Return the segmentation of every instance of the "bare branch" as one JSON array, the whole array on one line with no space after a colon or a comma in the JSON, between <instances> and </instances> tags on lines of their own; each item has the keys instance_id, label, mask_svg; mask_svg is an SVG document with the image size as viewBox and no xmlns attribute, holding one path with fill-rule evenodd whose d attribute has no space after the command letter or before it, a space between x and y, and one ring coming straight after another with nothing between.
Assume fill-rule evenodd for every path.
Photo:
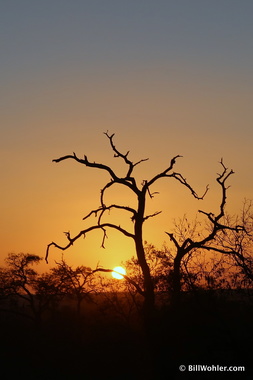
<instances>
[{"instance_id":1,"label":"bare branch","mask_svg":"<svg viewBox=\"0 0 253 380\"><path fill-rule=\"evenodd\" d=\"M108 238L107 234L106 233L106 229L103 227L100 228L103 230L103 237L101 245L101 248L105 248L105 239Z\"/></svg>"},{"instance_id":2,"label":"bare branch","mask_svg":"<svg viewBox=\"0 0 253 380\"><path fill-rule=\"evenodd\" d=\"M199 200L203 200L203 199L207 193L209 189L209 185L207 185L205 190L202 196L198 196L194 189L189 184L186 179L179 173L175 173L175 172L170 175L167 176L172 177L179 181L182 184L188 188L194 197L195 198Z\"/></svg>"},{"instance_id":3,"label":"bare branch","mask_svg":"<svg viewBox=\"0 0 253 380\"><path fill-rule=\"evenodd\" d=\"M126 186L129 188L136 194L140 193L136 185L135 180L130 182L129 183L128 179L120 179L120 178L117 180L111 180L111 182L109 182L101 189L100 198L101 207L106 207L104 201L104 195L106 190L115 184L123 184L121 185Z\"/></svg>"},{"instance_id":4,"label":"bare branch","mask_svg":"<svg viewBox=\"0 0 253 380\"><path fill-rule=\"evenodd\" d=\"M108 183L101 189L100 198L100 202L102 207L105 207L104 200L104 196L105 190L112 186L114 183L115 185L115 181L112 181Z\"/></svg>"},{"instance_id":5,"label":"bare branch","mask_svg":"<svg viewBox=\"0 0 253 380\"><path fill-rule=\"evenodd\" d=\"M93 210L84 217L83 216L82 220L86 220L87 219L92 215L94 214L96 218L97 216L97 214L103 211L104 208L102 206L98 208L94 210Z\"/></svg>"},{"instance_id":6,"label":"bare branch","mask_svg":"<svg viewBox=\"0 0 253 380\"><path fill-rule=\"evenodd\" d=\"M220 163L223 169L222 173L221 174L217 174L218 176L216 179L219 184L221 187L221 194L220 211L218 215L216 217L213 213L209 212L209 213L199 210L199 212L207 216L213 226L213 228L211 232L203 241L207 242L213 239L218 231L219 230L231 229L236 230L240 229L240 226L236 226L232 228L227 225L220 224L219 222L221 219L225 214L225 209L227 194L227 189L230 187L226 187L225 183L230 176L230 175L234 174L234 170L230 170L228 173L228 168L224 166L223 159L221 159Z\"/></svg>"},{"instance_id":7,"label":"bare branch","mask_svg":"<svg viewBox=\"0 0 253 380\"><path fill-rule=\"evenodd\" d=\"M85 165L85 166L90 167L101 169L107 171L116 182L118 178L114 172L110 167L106 165L93 162L89 162L87 156L85 156L85 154L83 159L78 158L74 152L73 151L73 155L69 155L63 156L57 159L53 159L52 161L57 163L68 159L73 159L78 162Z\"/></svg>"},{"instance_id":8,"label":"bare branch","mask_svg":"<svg viewBox=\"0 0 253 380\"><path fill-rule=\"evenodd\" d=\"M147 189L148 194L152 200L152 198L153 198L155 194L159 194L159 192L155 192L151 193L149 188L148 186L148 182L147 180L143 180L142 183L143 189L145 184L145 189Z\"/></svg>"},{"instance_id":9,"label":"bare branch","mask_svg":"<svg viewBox=\"0 0 253 380\"><path fill-rule=\"evenodd\" d=\"M215 222L215 215L211 212L208 213L202 210L198 210L198 212L203 214L207 216L209 220L213 223Z\"/></svg>"},{"instance_id":10,"label":"bare branch","mask_svg":"<svg viewBox=\"0 0 253 380\"><path fill-rule=\"evenodd\" d=\"M174 244L179 251L180 247L180 246L178 242L174 236L173 233L164 232L170 237L170 239Z\"/></svg>"},{"instance_id":11,"label":"bare branch","mask_svg":"<svg viewBox=\"0 0 253 380\"><path fill-rule=\"evenodd\" d=\"M114 224L106 223L104 223L104 224L92 226L79 232L79 233L72 238L71 237L69 232L65 233L69 242L68 244L64 246L60 246L60 245L54 242L51 242L47 247L45 259L48 264L48 258L51 245L52 246L53 246L63 251L64 251L74 244L74 242L83 236L84 237L88 232L99 229L102 229L103 231L102 247L104 247L104 243L106 236L106 230L105 232L106 227L108 227L116 230L124 234L125 236L130 237L134 239L136 237L123 228Z\"/></svg>"},{"instance_id":12,"label":"bare branch","mask_svg":"<svg viewBox=\"0 0 253 380\"><path fill-rule=\"evenodd\" d=\"M145 218L144 216L144 221L152 217L154 217L160 214L162 211L158 211L150 215L147 215Z\"/></svg>"},{"instance_id":13,"label":"bare branch","mask_svg":"<svg viewBox=\"0 0 253 380\"><path fill-rule=\"evenodd\" d=\"M115 152L114 157L118 157L122 158L129 167L125 179L127 179L133 181L133 179L131 176L132 173L135 166L136 166L142 162L146 161L149 159L142 159L135 163L134 163L128 159L128 155L130 151L129 151L125 154L123 154L118 150L114 144L113 139L115 134L110 135L109 136L108 131L104 133L107 137L109 140L113 151Z\"/></svg>"},{"instance_id":14,"label":"bare branch","mask_svg":"<svg viewBox=\"0 0 253 380\"><path fill-rule=\"evenodd\" d=\"M220 185L222 189L222 200L220 205L220 209L219 220L223 215L224 217L224 209L226 202L226 192L229 187L226 187L225 184L226 180L235 172L231 169L228 173L228 168L224 166L223 159L221 158L220 164L221 164L223 168L223 172L220 174L218 174L218 176L216 179L217 181Z\"/></svg>"},{"instance_id":15,"label":"bare branch","mask_svg":"<svg viewBox=\"0 0 253 380\"><path fill-rule=\"evenodd\" d=\"M140 164L141 163L149 160L149 158L144 158L146 159L142 159L137 162L133 164L134 167Z\"/></svg>"},{"instance_id":16,"label":"bare branch","mask_svg":"<svg viewBox=\"0 0 253 380\"><path fill-rule=\"evenodd\" d=\"M177 158L181 157L183 156L177 155L171 159L170 166L162 172L153 177L151 180L145 182L144 186L148 187L147 188L153 184L156 181L160 178L166 177L168 176L168 172L170 172L173 168L176 162Z\"/></svg>"},{"instance_id":17,"label":"bare branch","mask_svg":"<svg viewBox=\"0 0 253 380\"><path fill-rule=\"evenodd\" d=\"M217 174L218 176L216 179L221 187L221 191L220 212L216 217L214 213L210 212L209 213L201 210L198 211L205 215L211 223L211 230L209 234L201 240L197 241L192 241L188 238L188 245L185 251L185 254L189 252L192 249L197 248L201 248L205 249L210 250L210 242L214 240L217 235L219 231L223 231L225 233L226 230L234 231L236 232L243 231L244 227L240 225L231 226L227 224L221 223L220 224L220 220L224 217L225 213L224 209L226 204L227 192L228 187L225 186L227 179L235 172L232 170L228 171L228 169L224 164L222 158L220 162L222 166L223 170L221 174ZM217 248L212 250L214 250L224 254L220 248Z\"/></svg>"},{"instance_id":18,"label":"bare branch","mask_svg":"<svg viewBox=\"0 0 253 380\"><path fill-rule=\"evenodd\" d=\"M147 189L148 193L152 199L154 192L152 195L150 192L149 187L156 181L160 178L168 177L173 178L174 178L189 189L194 197L199 200L202 200L205 196L209 189L209 186L207 185L204 193L202 196L198 196L194 189L192 187L187 181L181 174L176 172L170 173L174 166L176 162L177 158L183 157L181 155L177 155L171 159L170 166L162 172L157 175L150 180L148 181L144 181L143 184L143 188Z\"/></svg>"},{"instance_id":19,"label":"bare branch","mask_svg":"<svg viewBox=\"0 0 253 380\"><path fill-rule=\"evenodd\" d=\"M129 164L127 165L132 166L133 164L127 157L129 153L129 150L125 155L118 151L116 147L113 142L114 135L115 135L114 133L111 135L108 134L108 131L103 133L107 136L108 140L109 138L110 144L111 146L113 151L115 152L114 157L122 157L126 164Z\"/></svg>"},{"instance_id":20,"label":"bare branch","mask_svg":"<svg viewBox=\"0 0 253 380\"><path fill-rule=\"evenodd\" d=\"M98 224L100 224L101 219L105 211L109 211L112 209L116 209L125 210L133 214L132 218L130 219L134 220L136 216L136 210L135 210L132 208L127 206L123 206L114 204L113 205L107 206L102 207L102 206L95 210L93 210L83 218L83 220L87 219L89 217L93 214L95 214L95 217L97 217L99 213Z\"/></svg>"}]
</instances>

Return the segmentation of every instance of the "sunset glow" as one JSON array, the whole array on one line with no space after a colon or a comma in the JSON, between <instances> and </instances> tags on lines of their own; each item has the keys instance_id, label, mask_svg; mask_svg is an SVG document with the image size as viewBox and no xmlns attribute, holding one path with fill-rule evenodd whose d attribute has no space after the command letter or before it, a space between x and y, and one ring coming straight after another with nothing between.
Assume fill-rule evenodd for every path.
<instances>
[{"instance_id":1,"label":"sunset glow","mask_svg":"<svg viewBox=\"0 0 253 380\"><path fill-rule=\"evenodd\" d=\"M126 275L126 271L123 267L119 266L114 268L114 272L112 272L112 277L116 279L121 279L125 278L120 274Z\"/></svg>"},{"instance_id":2,"label":"sunset glow","mask_svg":"<svg viewBox=\"0 0 253 380\"><path fill-rule=\"evenodd\" d=\"M253 2L234 3L231 7L223 1L209 2L203 6L198 2L138 2L88 2L76 1L74 7L66 2L46 0L42 2L4 2L1 9L2 25L1 88L2 92L1 129L1 227L0 231L1 247L0 264L9 252L32 252L44 257L47 244L53 240L64 246L64 230L74 235L90 223L81 219L99 205L100 191L110 178L106 174L71 161L59 164L51 163L54 158L74 152L80 157L87 155L90 161L108 164L120 175L126 171L122 161L114 155L102 133L108 130L115 135L115 143L123 154L130 151L128 158L134 162L146 158L150 159L138 165L134 174L138 184L166 168L172 157L178 154L183 156L174 169L183 174L199 193L210 183L210 192L201 204L202 208L211 209L217 197L216 175L220 158L236 172L230 184L228 211L238 213L243 199L252 197L253 180L249 173L253 173L252 147L253 135L252 128L253 110L251 106L253 90L252 74L253 60L252 39L253 31L252 16ZM147 213L163 212L145 223L143 239L160 246L170 242L163 231L171 229L174 218L196 214L200 206L188 193L168 178L158 182L150 190L156 196L147 200ZM108 228L105 249L101 249L101 231L94 231L66 251L66 258L71 265L85 265L95 268L98 262L109 269L113 264L130 258L135 254L133 241ZM135 201L120 186L108 189L108 202L132 206ZM132 230L131 218L121 210L111 210L107 219ZM62 253L52 249L49 265L60 259ZM119 246L127 247L122 251Z\"/></svg>"}]
</instances>

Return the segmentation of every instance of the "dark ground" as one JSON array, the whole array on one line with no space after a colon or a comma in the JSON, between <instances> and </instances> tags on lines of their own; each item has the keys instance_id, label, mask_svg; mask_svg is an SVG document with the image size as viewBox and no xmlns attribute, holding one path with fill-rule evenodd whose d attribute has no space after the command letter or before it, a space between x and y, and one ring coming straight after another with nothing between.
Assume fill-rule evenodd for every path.
<instances>
[{"instance_id":1,"label":"dark ground","mask_svg":"<svg viewBox=\"0 0 253 380\"><path fill-rule=\"evenodd\" d=\"M185 297L180 307L173 308L168 305L160 308L153 320L152 330L147 332L138 317L133 315L123 318L115 310L103 308L103 312L91 304L84 304L82 312L79 317L72 306L62 306L54 315L45 317L40 325L36 325L29 319L4 312L0 312L1 371L0 376L2 380L9 379L22 378L38 380L63 379L69 380L82 379L86 380L109 379L145 379L149 380L172 379L178 380L195 379L253 379L252 349L253 339L253 304L250 299L243 301L238 297L232 300L225 297L215 297L205 294L198 297ZM245 366L245 372L206 372L188 371L188 365ZM179 372L179 365L185 365L187 370Z\"/></svg>"}]
</instances>

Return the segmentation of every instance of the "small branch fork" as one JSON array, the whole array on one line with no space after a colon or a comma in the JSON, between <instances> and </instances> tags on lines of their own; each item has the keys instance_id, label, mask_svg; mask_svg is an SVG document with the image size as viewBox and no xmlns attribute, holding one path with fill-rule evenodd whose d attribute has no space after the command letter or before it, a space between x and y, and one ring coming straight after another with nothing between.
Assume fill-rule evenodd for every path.
<instances>
[{"instance_id":1,"label":"small branch fork","mask_svg":"<svg viewBox=\"0 0 253 380\"><path fill-rule=\"evenodd\" d=\"M165 232L170 238L171 242L172 241L181 257L181 258L195 248L202 248L202 249L218 251L222 253L226 253L220 249L216 247L211 247L210 242L214 240L216 236L219 231L231 230L237 232L244 230L244 227L240 225L237 225L233 227L220 223L225 214L225 208L227 196L227 191L230 186L226 187L226 180L235 172L232 170L229 171L227 167L223 164L223 159L221 159L220 163L222 167L222 171L220 175L218 172L216 180L221 188L221 193L220 212L216 217L213 213L200 210L199 209L199 213L206 215L210 222L212 227L210 233L204 238L198 241L194 241L187 237L181 246L175 237L172 233Z\"/></svg>"},{"instance_id":2,"label":"small branch fork","mask_svg":"<svg viewBox=\"0 0 253 380\"><path fill-rule=\"evenodd\" d=\"M208 213L201 210L199 210L199 213L205 214L214 226L219 229L231 229L231 227L219 224L219 222L225 214L225 208L227 196L227 190L228 190L230 186L226 187L226 183L227 179L235 172L231 169L230 172L223 162L223 159L221 159L220 163L223 169L222 173L221 174L217 173L217 177L216 180L220 186L221 188L221 194L220 213L216 216L216 218L214 214L210 212Z\"/></svg>"},{"instance_id":3,"label":"small branch fork","mask_svg":"<svg viewBox=\"0 0 253 380\"><path fill-rule=\"evenodd\" d=\"M178 158L183 157L179 155L172 158L169 165L166 169L149 180L144 180L139 189L136 183L135 178L132 176L135 166L149 159L142 159L135 163L134 163L128 159L129 151L125 154L121 153L116 147L113 140L115 134L109 135L108 131L103 134L109 139L110 145L114 153L114 157L122 158L128 168L125 177L121 177L117 176L113 169L106 165L89 161L86 155L82 159L77 157L75 153L71 155L65 155L52 161L58 163L68 159L72 159L79 163L83 164L87 167L99 169L107 172L111 178L109 182L102 188L100 196L100 207L93 210L84 217L83 220L87 219L94 214L97 219L97 224L81 231L73 237L71 237L69 232L65 233L68 240L68 244L61 246L54 242L48 244L46 254L46 262L48 259L49 252L51 245L61 250L65 250L74 244L81 236L85 237L88 232L99 229L103 231L103 237L101 246L104 247L105 240L107 237L106 232L106 228L112 228L135 240L136 236L118 225L109 223L102 223L102 218L105 212L114 209L124 210L131 214L131 219L134 223L138 218L138 222L142 224L144 221L161 213L161 211L158 211L150 215L145 216L143 215L146 195L147 193L152 199L155 193L150 193L150 186L154 184L159 178L174 178L187 188L196 199L203 199L208 190L208 185L202 196L198 196L195 191L183 176L179 173L172 171ZM105 191L115 184L120 184L127 187L137 196L138 202L141 202L143 206L140 212L141 207L134 209L130 207L113 204L106 206L104 199ZM219 180L223 181L223 176L221 176Z\"/></svg>"},{"instance_id":4,"label":"small branch fork","mask_svg":"<svg viewBox=\"0 0 253 380\"><path fill-rule=\"evenodd\" d=\"M105 211L109 211L112 209L118 209L127 211L131 213L132 213L132 215L131 219L133 220L136 218L136 214L137 214L136 210L130 207L113 204L114 205L107 206L103 205L98 208L95 210L93 210L82 219L85 220L89 218L90 216L94 214L96 218L97 216L98 218L98 224L102 223L101 222L101 219Z\"/></svg>"},{"instance_id":5,"label":"small branch fork","mask_svg":"<svg viewBox=\"0 0 253 380\"><path fill-rule=\"evenodd\" d=\"M135 163L131 162L128 158L130 151L128 151L125 155L118 151L118 150L115 146L113 140L113 138L115 134L109 135L107 130L107 132L103 133L106 135L110 142L111 147L114 152L114 157L119 157L123 159L128 166L129 167L125 178L126 180L127 178L133 180L133 178L131 178L131 175L135 166L136 166L142 162L144 162L148 160L148 158L139 160L139 161Z\"/></svg>"}]
</instances>

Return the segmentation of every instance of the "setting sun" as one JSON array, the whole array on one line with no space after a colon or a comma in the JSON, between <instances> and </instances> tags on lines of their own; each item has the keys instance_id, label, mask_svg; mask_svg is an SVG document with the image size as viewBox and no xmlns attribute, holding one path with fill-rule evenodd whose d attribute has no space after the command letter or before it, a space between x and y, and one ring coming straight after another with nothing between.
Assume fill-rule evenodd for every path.
<instances>
[{"instance_id":1,"label":"setting sun","mask_svg":"<svg viewBox=\"0 0 253 380\"><path fill-rule=\"evenodd\" d=\"M116 279L122 279L124 278L121 274L125 275L126 274L126 270L123 267L119 266L117 267L116 267L112 270L114 270L112 273L112 277Z\"/></svg>"}]
</instances>

